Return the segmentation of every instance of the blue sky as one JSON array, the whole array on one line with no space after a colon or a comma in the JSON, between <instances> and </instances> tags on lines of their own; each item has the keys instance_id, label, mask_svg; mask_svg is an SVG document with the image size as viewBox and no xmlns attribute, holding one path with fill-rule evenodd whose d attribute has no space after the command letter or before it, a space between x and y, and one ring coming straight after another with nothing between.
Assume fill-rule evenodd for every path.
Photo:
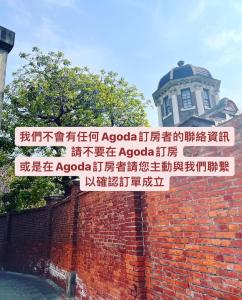
<instances>
[{"instance_id":1,"label":"blue sky","mask_svg":"<svg viewBox=\"0 0 242 300\"><path fill-rule=\"evenodd\" d=\"M88 0L43 0L39 1L25 0L0 0L0 25L16 31L16 41L14 49L9 55L7 81L11 81L11 73L21 65L21 60L17 57L20 51L30 51L33 46L37 46L45 51L62 50L74 65L82 66L87 65L94 71L101 69L116 71L132 84L136 86L148 99L152 99L152 93L156 90L159 79L180 60L208 68L214 77L221 80L221 88L220 97L228 97L236 102L240 110L242 110L242 0L229 1L225 0ZM153 127L158 125L156 107L148 109L148 117Z\"/></svg>"}]
</instances>

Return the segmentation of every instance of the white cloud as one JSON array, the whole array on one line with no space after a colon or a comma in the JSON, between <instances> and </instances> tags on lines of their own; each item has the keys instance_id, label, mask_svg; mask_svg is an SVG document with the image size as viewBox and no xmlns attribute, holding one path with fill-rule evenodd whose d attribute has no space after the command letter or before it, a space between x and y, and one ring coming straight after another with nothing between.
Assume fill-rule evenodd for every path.
<instances>
[{"instance_id":1,"label":"white cloud","mask_svg":"<svg viewBox=\"0 0 242 300\"><path fill-rule=\"evenodd\" d=\"M112 56L111 50L101 45L97 44L87 45L89 44L83 44L77 39L73 36L66 39L64 38L63 33L60 28L47 17L43 17L40 26L36 27L34 34L37 46L38 46L45 51L63 51L68 59L70 59L73 65L85 66L89 66L93 69L98 70L105 67L111 65ZM75 41L73 44L73 39Z\"/></svg>"},{"instance_id":2,"label":"white cloud","mask_svg":"<svg viewBox=\"0 0 242 300\"><path fill-rule=\"evenodd\" d=\"M207 2L204 1L206 0L198 0L194 8L190 10L188 10L189 14L188 20L189 22L193 22L195 21L204 14L206 7Z\"/></svg>"},{"instance_id":3,"label":"white cloud","mask_svg":"<svg viewBox=\"0 0 242 300\"><path fill-rule=\"evenodd\" d=\"M232 1L231 2L232 7L234 10L234 12L241 16L242 12L242 4L241 0L234 0Z\"/></svg>"},{"instance_id":4,"label":"white cloud","mask_svg":"<svg viewBox=\"0 0 242 300\"><path fill-rule=\"evenodd\" d=\"M124 3L128 5L137 9L142 9L146 10L149 9L149 2L145 1L137 0L123 0ZM115 3L116 0L114 0Z\"/></svg>"},{"instance_id":5,"label":"white cloud","mask_svg":"<svg viewBox=\"0 0 242 300\"><path fill-rule=\"evenodd\" d=\"M217 34L211 35L206 38L205 39L205 45L209 47L211 49L215 50L227 47L228 46L230 46L234 44L237 44L242 42L242 30L240 29L233 29L229 30L224 30Z\"/></svg>"},{"instance_id":6,"label":"white cloud","mask_svg":"<svg viewBox=\"0 0 242 300\"><path fill-rule=\"evenodd\" d=\"M35 27L35 29L33 33L34 38L39 45L42 46L43 44L44 48L49 47L47 48L52 47L56 48L56 46L58 46L61 41L61 37L59 32L58 29L57 25L54 24L51 19L42 16L40 25Z\"/></svg>"},{"instance_id":7,"label":"white cloud","mask_svg":"<svg viewBox=\"0 0 242 300\"><path fill-rule=\"evenodd\" d=\"M21 24L21 25L26 24L30 24L32 19L32 15L30 11L27 3L21 0L4 0L4 2L4 4L8 6L10 8L11 12L11 21L15 20L14 21ZM3 2L3 1L0 0L0 3Z\"/></svg>"},{"instance_id":8,"label":"white cloud","mask_svg":"<svg viewBox=\"0 0 242 300\"><path fill-rule=\"evenodd\" d=\"M42 17L40 23L33 28L32 27L29 33L30 39L27 41L18 40L15 45L13 52L14 58L12 61L12 63L19 66L22 62L18 57L18 52L25 52L29 53L33 46L37 46L42 50L46 52L53 51L60 51L64 52L65 56L71 61L73 65L82 66L89 66L92 70L97 71L103 68L108 69L113 69L116 60L113 57L111 49L100 44L85 44L81 43L81 40L74 36L69 36L68 40L65 38L65 34L60 27L49 18L47 17ZM11 72L13 69L11 65L10 70Z\"/></svg>"},{"instance_id":9,"label":"white cloud","mask_svg":"<svg viewBox=\"0 0 242 300\"><path fill-rule=\"evenodd\" d=\"M44 0L45 4L50 5L58 6L68 8L74 8L76 4L76 1L74 0Z\"/></svg>"},{"instance_id":10,"label":"white cloud","mask_svg":"<svg viewBox=\"0 0 242 300\"><path fill-rule=\"evenodd\" d=\"M83 66L87 66L89 67L94 71L98 71L101 69L113 69L112 65L116 64L113 58L111 49L98 45L77 45L73 47L66 47L64 51L67 58L68 58L72 61L73 65Z\"/></svg>"}]
</instances>

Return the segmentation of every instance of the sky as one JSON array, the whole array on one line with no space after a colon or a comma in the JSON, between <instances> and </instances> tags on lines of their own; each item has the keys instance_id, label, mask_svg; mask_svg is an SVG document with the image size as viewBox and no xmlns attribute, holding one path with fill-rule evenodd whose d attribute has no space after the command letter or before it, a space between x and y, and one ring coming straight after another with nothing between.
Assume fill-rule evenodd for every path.
<instances>
[{"instance_id":1,"label":"sky","mask_svg":"<svg viewBox=\"0 0 242 300\"><path fill-rule=\"evenodd\" d=\"M220 98L227 97L234 100L240 110L242 110L242 0L236 0L107 0L43 0L39 1L25 0L0 0L0 25L16 32L15 46L8 58L7 83L12 81L12 72L19 68L23 62L18 56L19 52L30 52L34 45L45 51L63 51L67 58L71 59L73 65L90 67L92 71L97 72L101 69L116 71L130 83L135 85L145 95L146 99L152 100L152 93L156 90L160 78L177 65L178 60L183 60L187 63L207 68L214 78L221 80ZM148 118L152 126L158 126L157 110L154 105L147 110Z\"/></svg>"}]
</instances>

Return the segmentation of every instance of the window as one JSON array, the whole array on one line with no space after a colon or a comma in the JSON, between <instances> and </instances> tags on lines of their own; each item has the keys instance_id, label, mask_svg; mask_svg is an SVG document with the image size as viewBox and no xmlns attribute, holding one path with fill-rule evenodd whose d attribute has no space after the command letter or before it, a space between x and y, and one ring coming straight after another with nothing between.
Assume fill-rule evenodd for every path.
<instances>
[{"instance_id":1,"label":"window","mask_svg":"<svg viewBox=\"0 0 242 300\"><path fill-rule=\"evenodd\" d=\"M187 89L183 89L181 90L182 104L183 108L186 109L191 108L193 106L192 103L191 93L190 88L185 88Z\"/></svg>"},{"instance_id":2,"label":"window","mask_svg":"<svg viewBox=\"0 0 242 300\"><path fill-rule=\"evenodd\" d=\"M203 89L203 98L204 106L205 108L209 108L211 107L209 94L209 90L207 89Z\"/></svg>"},{"instance_id":3,"label":"window","mask_svg":"<svg viewBox=\"0 0 242 300\"><path fill-rule=\"evenodd\" d=\"M170 102L168 96L167 96L163 99L164 103L164 112L166 117L169 113L171 113L172 109L171 111L171 107Z\"/></svg>"}]
</instances>

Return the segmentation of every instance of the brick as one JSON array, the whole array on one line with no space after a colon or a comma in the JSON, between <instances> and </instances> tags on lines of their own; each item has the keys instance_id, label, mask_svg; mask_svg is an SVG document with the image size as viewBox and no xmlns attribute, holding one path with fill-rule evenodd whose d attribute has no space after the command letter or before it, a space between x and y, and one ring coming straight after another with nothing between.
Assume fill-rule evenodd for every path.
<instances>
[{"instance_id":1,"label":"brick","mask_svg":"<svg viewBox=\"0 0 242 300\"><path fill-rule=\"evenodd\" d=\"M234 147L223 147L218 151L222 155L234 156L237 161L235 177L175 177L171 179L171 187L169 192L149 192L145 193L121 192L105 192L81 193L75 188L69 198L51 208L35 209L12 215L10 233L11 244L7 243L7 216L0 216L0 266L4 262L10 270L33 273L49 277L65 288L65 279L56 277L53 273L46 274L46 263L51 262L56 269L63 272L76 271L78 278L76 293L76 299L106 299L110 300L121 299L131 300L136 299L146 300L171 299L188 300L192 299L211 300L221 299L236 300L241 299L242 287L240 283L242 279L241 259L242 235L242 149L241 145L242 135L242 116L238 116L235 120L228 121L228 125L236 124L236 143ZM216 147L200 149L189 147L189 155L218 155ZM6 254L6 244L9 248Z\"/></svg>"}]
</instances>

